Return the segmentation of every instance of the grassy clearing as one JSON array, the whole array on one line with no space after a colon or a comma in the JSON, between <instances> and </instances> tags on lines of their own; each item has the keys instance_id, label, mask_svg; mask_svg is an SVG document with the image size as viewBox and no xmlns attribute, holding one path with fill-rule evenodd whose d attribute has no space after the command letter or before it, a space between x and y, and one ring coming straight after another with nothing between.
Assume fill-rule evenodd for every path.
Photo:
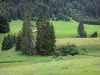
<instances>
[{"instance_id":1,"label":"grassy clearing","mask_svg":"<svg viewBox=\"0 0 100 75\"><path fill-rule=\"evenodd\" d=\"M69 60L67 59L72 57L70 55L68 58L67 56L65 60L61 60L56 62L51 62L53 61L46 63L48 62L40 63L27 62L17 63L12 63L0 64L0 75L100 75L100 57L88 57L90 56L86 57L76 56L77 57Z\"/></svg>"},{"instance_id":2,"label":"grassy clearing","mask_svg":"<svg viewBox=\"0 0 100 75\"><path fill-rule=\"evenodd\" d=\"M72 20L68 22L60 21L53 21L53 22L55 29L56 37L59 38L75 38L77 35L77 31L78 25L79 23L73 20ZM94 32L95 31L97 31L99 36L100 36L100 26L98 25L91 25L85 24L85 31L87 32L88 36Z\"/></svg>"}]
</instances>

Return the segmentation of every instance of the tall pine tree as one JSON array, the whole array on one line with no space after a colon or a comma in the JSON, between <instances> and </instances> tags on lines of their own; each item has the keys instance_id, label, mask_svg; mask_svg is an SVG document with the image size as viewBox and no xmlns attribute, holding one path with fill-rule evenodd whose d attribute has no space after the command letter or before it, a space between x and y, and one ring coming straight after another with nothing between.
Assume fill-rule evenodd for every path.
<instances>
[{"instance_id":1,"label":"tall pine tree","mask_svg":"<svg viewBox=\"0 0 100 75\"><path fill-rule=\"evenodd\" d=\"M36 21L37 27L37 37L36 48L38 52L39 55L51 55L53 53L55 45L55 35L53 27L54 26L50 24L49 19L47 19L46 15L42 12L39 16L37 22Z\"/></svg>"},{"instance_id":2,"label":"tall pine tree","mask_svg":"<svg viewBox=\"0 0 100 75\"><path fill-rule=\"evenodd\" d=\"M32 31L32 25L30 21L31 21L31 15L33 15L29 12L26 12L24 16L25 16L25 17L22 30L21 35L21 45L20 43L22 53L28 55L35 55L36 54L35 45L34 39L33 35L34 35Z\"/></svg>"},{"instance_id":3,"label":"tall pine tree","mask_svg":"<svg viewBox=\"0 0 100 75\"><path fill-rule=\"evenodd\" d=\"M85 36L84 25L82 21L81 21L78 27L78 34L80 38L85 38Z\"/></svg>"}]
</instances>

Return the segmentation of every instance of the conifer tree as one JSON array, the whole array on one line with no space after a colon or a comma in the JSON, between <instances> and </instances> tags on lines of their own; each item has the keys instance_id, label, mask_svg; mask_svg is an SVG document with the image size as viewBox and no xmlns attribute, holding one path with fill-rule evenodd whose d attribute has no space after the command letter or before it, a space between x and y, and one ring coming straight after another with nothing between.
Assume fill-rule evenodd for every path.
<instances>
[{"instance_id":1,"label":"conifer tree","mask_svg":"<svg viewBox=\"0 0 100 75\"><path fill-rule=\"evenodd\" d=\"M30 55L35 55L36 54L35 45L33 34L32 29L32 25L30 21L31 21L31 13L30 12L26 12L24 15L25 17L22 30L21 35L21 50L23 54Z\"/></svg>"},{"instance_id":2,"label":"conifer tree","mask_svg":"<svg viewBox=\"0 0 100 75\"><path fill-rule=\"evenodd\" d=\"M84 30L84 26L83 22L80 22L79 26L78 27L78 33L79 37L84 38L84 34L85 34Z\"/></svg>"},{"instance_id":3,"label":"conifer tree","mask_svg":"<svg viewBox=\"0 0 100 75\"><path fill-rule=\"evenodd\" d=\"M39 17L36 23L37 25L37 37L36 48L38 52L38 54L43 55L51 55L53 53L55 45L55 35L53 27L54 26L49 23L49 19L45 19L47 18L45 14L42 12Z\"/></svg>"}]
</instances>

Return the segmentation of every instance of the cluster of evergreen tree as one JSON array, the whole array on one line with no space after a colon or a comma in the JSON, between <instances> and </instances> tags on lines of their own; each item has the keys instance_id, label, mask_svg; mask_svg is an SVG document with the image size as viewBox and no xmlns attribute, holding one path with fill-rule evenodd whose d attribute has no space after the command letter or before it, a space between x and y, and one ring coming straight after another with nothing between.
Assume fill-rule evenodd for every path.
<instances>
[{"instance_id":1,"label":"cluster of evergreen tree","mask_svg":"<svg viewBox=\"0 0 100 75\"><path fill-rule=\"evenodd\" d=\"M18 34L16 41L16 49L17 51L21 50L23 54L30 55L37 55L35 54L40 55L51 55L53 53L55 45L55 34L54 29L52 23L49 22L49 18L42 12L39 16L37 21L36 24L37 28L37 32L36 45L35 44L34 34L32 32L32 25L30 21L31 21L30 15L31 17L30 13L28 13L25 15L25 19L23 25L22 31Z\"/></svg>"},{"instance_id":2,"label":"cluster of evergreen tree","mask_svg":"<svg viewBox=\"0 0 100 75\"><path fill-rule=\"evenodd\" d=\"M69 20L68 18L69 16L74 18L74 19L78 21L83 20L84 20L83 22L88 23L95 23L96 22L91 22L91 21L91 17L92 18L98 21L98 18L100 18L100 0L0 0L0 12L4 13L7 17L9 21L12 19L16 20L17 19L23 19L24 13L26 11L31 11L32 13L32 17L35 21L37 18L38 13L39 15L40 10L42 10L46 12L48 16L54 20ZM90 19L89 21L88 19L88 22L87 21L87 18ZM97 24L100 22L96 23Z\"/></svg>"},{"instance_id":3,"label":"cluster of evergreen tree","mask_svg":"<svg viewBox=\"0 0 100 75\"><path fill-rule=\"evenodd\" d=\"M13 48L16 42L16 38L15 34L13 35L9 35L8 33L8 36L4 37L4 39L2 43L2 50L8 50L12 48L12 46Z\"/></svg>"},{"instance_id":4,"label":"cluster of evergreen tree","mask_svg":"<svg viewBox=\"0 0 100 75\"><path fill-rule=\"evenodd\" d=\"M35 38L32 27L34 26L31 24L31 16L32 16L30 12L25 12L24 17L24 21L22 29L18 34L17 37L14 35L9 35L6 37L4 37L4 39L2 43L2 50L7 50L11 48L15 45L16 52L17 51L22 51L22 53L26 55L31 55L29 56L33 55L37 55L35 54L40 55L52 55L53 51L54 53L55 43L55 34L53 24L49 22L49 18L45 15L46 14L42 12L39 16L37 22L36 21L37 31L37 37L35 40L34 36ZM36 43L36 45L34 44ZM35 41L36 39L36 42Z\"/></svg>"}]
</instances>

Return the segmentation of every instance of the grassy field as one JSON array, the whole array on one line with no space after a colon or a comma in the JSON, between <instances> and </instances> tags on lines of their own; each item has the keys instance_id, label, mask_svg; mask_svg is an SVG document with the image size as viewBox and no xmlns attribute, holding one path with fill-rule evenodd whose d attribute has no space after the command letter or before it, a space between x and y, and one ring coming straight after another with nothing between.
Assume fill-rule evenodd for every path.
<instances>
[{"instance_id":1,"label":"grassy field","mask_svg":"<svg viewBox=\"0 0 100 75\"><path fill-rule=\"evenodd\" d=\"M22 55L20 51L18 52L16 52L14 48L11 49L7 51L1 51L0 49L0 75L100 75L100 42L100 38L75 38L77 35L77 30L78 24L77 22L72 20L71 22L57 21L52 21L53 24L55 28L56 38L56 45L58 46L65 45L69 43L76 44L78 46L80 53L80 55L74 56L65 56L64 55L63 60L59 60L55 62L53 61L53 57L51 56L28 56ZM8 34L16 33L16 34L21 30L22 26L22 21L18 20L16 21L14 21L10 22L10 26L11 30L9 33L4 34L0 34L0 47L4 36L6 36ZM88 35L88 36L95 31L98 31L98 35L100 36L100 26L98 25L89 25L85 24L85 30L87 31ZM89 53L84 53L84 50L87 50L88 52ZM60 57L56 58L59 59L59 58ZM33 24L35 23L34 21Z\"/></svg>"},{"instance_id":2,"label":"grassy field","mask_svg":"<svg viewBox=\"0 0 100 75\"><path fill-rule=\"evenodd\" d=\"M77 56L71 57L73 56L66 56L68 57L64 57L64 60L60 60L55 62L52 61L48 62L40 62L36 63L32 62L24 62L10 63L6 63L4 64L5 63L2 64L1 62L0 67L0 75L100 75L100 57L86 56Z\"/></svg>"},{"instance_id":3,"label":"grassy field","mask_svg":"<svg viewBox=\"0 0 100 75\"><path fill-rule=\"evenodd\" d=\"M73 20L68 22L60 21L53 21L53 24L55 28L56 37L59 38L75 38L77 35L77 31L78 25L79 23ZM95 31L97 31L99 36L100 36L100 26L98 25L91 25L93 26L85 24L85 31L87 32L88 36Z\"/></svg>"}]
</instances>

